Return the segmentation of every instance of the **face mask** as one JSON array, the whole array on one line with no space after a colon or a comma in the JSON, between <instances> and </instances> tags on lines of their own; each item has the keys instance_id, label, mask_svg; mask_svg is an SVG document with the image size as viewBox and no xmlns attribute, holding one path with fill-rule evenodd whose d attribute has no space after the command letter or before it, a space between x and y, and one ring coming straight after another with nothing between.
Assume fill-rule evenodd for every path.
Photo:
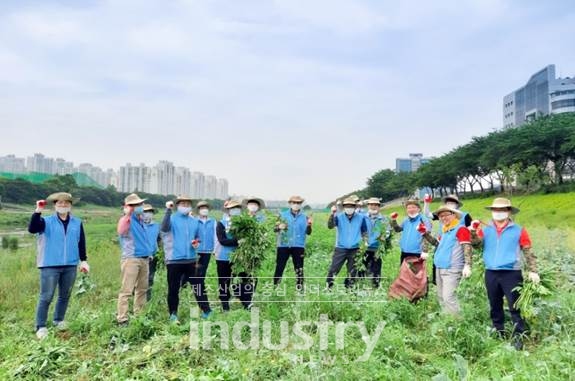
<instances>
[{"instance_id":1,"label":"face mask","mask_svg":"<svg viewBox=\"0 0 575 381\"><path fill-rule=\"evenodd\" d=\"M133 211L135 215L136 214L139 215L143 213L143 206L137 206L139 207L135 207Z\"/></svg>"},{"instance_id":2,"label":"face mask","mask_svg":"<svg viewBox=\"0 0 575 381\"><path fill-rule=\"evenodd\" d=\"M453 202L446 202L445 205L450 208L454 209L458 209L458 204Z\"/></svg>"},{"instance_id":3,"label":"face mask","mask_svg":"<svg viewBox=\"0 0 575 381\"><path fill-rule=\"evenodd\" d=\"M150 223L152 221L153 213L149 212L144 212L142 216L145 223Z\"/></svg>"},{"instance_id":4,"label":"face mask","mask_svg":"<svg viewBox=\"0 0 575 381\"><path fill-rule=\"evenodd\" d=\"M254 213L258 211L259 207L257 204L248 204L247 207L248 211Z\"/></svg>"},{"instance_id":5,"label":"face mask","mask_svg":"<svg viewBox=\"0 0 575 381\"><path fill-rule=\"evenodd\" d=\"M205 208L201 208L200 210L199 208L199 215L202 216L208 216L209 212L209 209Z\"/></svg>"},{"instance_id":6,"label":"face mask","mask_svg":"<svg viewBox=\"0 0 575 381\"><path fill-rule=\"evenodd\" d=\"M291 209L294 211L299 211L301 209L301 205L299 204L291 204Z\"/></svg>"},{"instance_id":7,"label":"face mask","mask_svg":"<svg viewBox=\"0 0 575 381\"><path fill-rule=\"evenodd\" d=\"M178 210L179 213L186 215L191 211L191 207L178 206L177 210Z\"/></svg>"},{"instance_id":8,"label":"face mask","mask_svg":"<svg viewBox=\"0 0 575 381\"><path fill-rule=\"evenodd\" d=\"M408 215L410 218L414 218L418 216L420 214L418 213L408 213Z\"/></svg>"},{"instance_id":9,"label":"face mask","mask_svg":"<svg viewBox=\"0 0 575 381\"><path fill-rule=\"evenodd\" d=\"M493 220L498 221L502 221L508 218L509 214L508 212L492 212L492 214Z\"/></svg>"},{"instance_id":10,"label":"face mask","mask_svg":"<svg viewBox=\"0 0 575 381\"><path fill-rule=\"evenodd\" d=\"M61 214L65 214L70 212L71 211L71 207L60 207L56 206L55 209L57 213Z\"/></svg>"},{"instance_id":11,"label":"face mask","mask_svg":"<svg viewBox=\"0 0 575 381\"><path fill-rule=\"evenodd\" d=\"M241 209L237 208L233 208L235 209L230 209L229 211L229 215L232 216L237 216L241 214Z\"/></svg>"},{"instance_id":12,"label":"face mask","mask_svg":"<svg viewBox=\"0 0 575 381\"><path fill-rule=\"evenodd\" d=\"M362 208L356 208L356 212L359 213L363 213L364 211L364 209Z\"/></svg>"},{"instance_id":13,"label":"face mask","mask_svg":"<svg viewBox=\"0 0 575 381\"><path fill-rule=\"evenodd\" d=\"M351 215L355 212L355 208L344 208L345 214L350 215Z\"/></svg>"},{"instance_id":14,"label":"face mask","mask_svg":"<svg viewBox=\"0 0 575 381\"><path fill-rule=\"evenodd\" d=\"M375 215L379 213L380 212L376 209L369 209L369 214L371 215Z\"/></svg>"}]
</instances>

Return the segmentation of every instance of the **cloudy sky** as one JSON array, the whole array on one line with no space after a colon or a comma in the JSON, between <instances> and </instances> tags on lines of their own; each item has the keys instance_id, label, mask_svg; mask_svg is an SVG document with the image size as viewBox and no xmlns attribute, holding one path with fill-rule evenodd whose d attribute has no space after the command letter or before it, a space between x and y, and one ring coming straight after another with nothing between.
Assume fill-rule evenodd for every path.
<instances>
[{"instance_id":1,"label":"cloudy sky","mask_svg":"<svg viewBox=\"0 0 575 381\"><path fill-rule=\"evenodd\" d=\"M153 164L163 159L230 180L230 192L279 199L298 193L313 202L329 201L340 194L363 187L367 178L381 168L394 168L396 158L420 151L428 156L440 155L476 136L490 131L502 125L502 96L523 85L531 74L553 62L561 76L575 76L575 9L571 1L489 0L388 1L378 0L35 0L1 0L0 5L0 155L28 156L36 152L113 169L127 162Z\"/></svg>"}]
</instances>

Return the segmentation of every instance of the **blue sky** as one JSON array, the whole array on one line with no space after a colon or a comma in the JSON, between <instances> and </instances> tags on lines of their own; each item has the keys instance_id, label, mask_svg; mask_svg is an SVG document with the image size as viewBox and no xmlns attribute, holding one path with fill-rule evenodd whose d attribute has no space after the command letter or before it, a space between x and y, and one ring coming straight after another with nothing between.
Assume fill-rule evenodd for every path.
<instances>
[{"instance_id":1,"label":"blue sky","mask_svg":"<svg viewBox=\"0 0 575 381\"><path fill-rule=\"evenodd\" d=\"M444 1L248 0L162 1L158 0L56 1L0 1L0 154L26 156L35 152L114 169L127 162L153 164L161 159L229 179L231 192L279 200L298 193L313 202L329 201L339 195L364 186L366 179L378 169L395 167L395 158L419 151L428 156L438 155L502 125L502 97L525 83L530 75L552 62L561 76L575 76L575 8L570 1Z\"/></svg>"}]
</instances>

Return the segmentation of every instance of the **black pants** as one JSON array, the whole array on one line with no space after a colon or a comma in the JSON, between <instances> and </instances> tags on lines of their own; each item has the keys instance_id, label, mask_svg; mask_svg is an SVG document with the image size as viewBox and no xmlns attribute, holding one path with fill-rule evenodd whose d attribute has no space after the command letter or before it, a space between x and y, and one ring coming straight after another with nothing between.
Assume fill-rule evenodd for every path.
<instances>
[{"instance_id":1,"label":"black pants","mask_svg":"<svg viewBox=\"0 0 575 381\"><path fill-rule=\"evenodd\" d=\"M372 282L374 287L379 287L381 275L382 263L382 258L375 258L376 250L367 250L364 257L363 262L365 269L358 274L359 277L363 277L371 274L372 278Z\"/></svg>"},{"instance_id":2,"label":"black pants","mask_svg":"<svg viewBox=\"0 0 575 381\"><path fill-rule=\"evenodd\" d=\"M519 335L525 332L527 328L525 321L521 318L520 311L513 306L520 295L517 291L511 291L516 287L522 285L523 279L522 274L520 270L485 270L485 283L490 306L490 315L494 328L500 333L504 332L505 315L503 307L503 297L507 299L509 310L514 326L513 335Z\"/></svg>"},{"instance_id":3,"label":"black pants","mask_svg":"<svg viewBox=\"0 0 575 381\"><path fill-rule=\"evenodd\" d=\"M154 257L150 257L149 266L148 286L147 295L147 301L150 301L152 296L152 287L154 283L154 279L156 271L157 265L157 256L152 256Z\"/></svg>"},{"instance_id":4,"label":"black pants","mask_svg":"<svg viewBox=\"0 0 575 381\"><path fill-rule=\"evenodd\" d=\"M175 264L167 264L168 295L167 300L170 314L177 314L179 302L179 292L181 287L187 283L189 283L193 292L199 307L204 312L210 311L210 307L204 285L201 279L198 275L198 268L197 263L177 263Z\"/></svg>"},{"instance_id":5,"label":"black pants","mask_svg":"<svg viewBox=\"0 0 575 381\"><path fill-rule=\"evenodd\" d=\"M403 263L403 262L406 258L413 257L419 258L422 255L419 253L413 253L401 252L400 263L400 267Z\"/></svg>"},{"instance_id":6,"label":"black pants","mask_svg":"<svg viewBox=\"0 0 575 381\"><path fill-rule=\"evenodd\" d=\"M226 311L230 309L229 302L231 296L237 296L240 300L245 309L250 307L257 283L257 279L254 279L246 273L241 273L237 275L240 277L240 285L232 285L233 274L232 271L232 264L228 261L217 260L218 285L219 297L222 304L222 309Z\"/></svg>"},{"instance_id":7,"label":"black pants","mask_svg":"<svg viewBox=\"0 0 575 381\"><path fill-rule=\"evenodd\" d=\"M356 276L356 270L354 264L354 258L356 253L358 249L349 249L335 248L332 258L332 262L328 271L326 282L328 288L332 288L334 283L334 278L339 272L342 268L343 264L347 262L347 276L344 283L345 287L349 288L349 287L353 286Z\"/></svg>"},{"instance_id":8,"label":"black pants","mask_svg":"<svg viewBox=\"0 0 575 381\"><path fill-rule=\"evenodd\" d=\"M291 256L296 277L296 289L300 290L303 288L304 276L304 261L305 249L298 247L278 247L277 249L276 264L274 276L274 285L280 284L289 257Z\"/></svg>"}]
</instances>

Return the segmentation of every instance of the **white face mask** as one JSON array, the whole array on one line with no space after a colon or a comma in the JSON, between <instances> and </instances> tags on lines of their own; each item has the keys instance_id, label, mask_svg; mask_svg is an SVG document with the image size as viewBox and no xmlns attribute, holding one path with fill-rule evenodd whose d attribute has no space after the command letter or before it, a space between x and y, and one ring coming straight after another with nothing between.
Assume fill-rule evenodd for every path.
<instances>
[{"instance_id":1,"label":"white face mask","mask_svg":"<svg viewBox=\"0 0 575 381\"><path fill-rule=\"evenodd\" d=\"M149 212L144 212L142 215L143 221L146 223L151 223L153 215L153 213Z\"/></svg>"},{"instance_id":2,"label":"white face mask","mask_svg":"<svg viewBox=\"0 0 575 381\"><path fill-rule=\"evenodd\" d=\"M192 208L190 207L178 206L177 209L179 213L186 215L190 212Z\"/></svg>"},{"instance_id":3,"label":"white face mask","mask_svg":"<svg viewBox=\"0 0 575 381\"><path fill-rule=\"evenodd\" d=\"M502 221L508 218L509 217L509 213L507 212L494 212L496 211L492 212L492 216L493 220L498 221Z\"/></svg>"},{"instance_id":4,"label":"white face mask","mask_svg":"<svg viewBox=\"0 0 575 381\"><path fill-rule=\"evenodd\" d=\"M65 214L70 212L71 211L71 207L60 207L56 206L55 209L57 213L61 214Z\"/></svg>"},{"instance_id":5,"label":"white face mask","mask_svg":"<svg viewBox=\"0 0 575 381\"><path fill-rule=\"evenodd\" d=\"M370 215L376 215L380 212L379 211L378 209L371 209L371 208L368 210Z\"/></svg>"},{"instance_id":6,"label":"white face mask","mask_svg":"<svg viewBox=\"0 0 575 381\"><path fill-rule=\"evenodd\" d=\"M411 218L414 218L418 216L420 214L418 213L410 213L407 215Z\"/></svg>"},{"instance_id":7,"label":"white face mask","mask_svg":"<svg viewBox=\"0 0 575 381\"><path fill-rule=\"evenodd\" d=\"M199 210L199 214L200 216L204 216L204 217L209 215L209 209L207 208L202 208L200 209Z\"/></svg>"},{"instance_id":8,"label":"white face mask","mask_svg":"<svg viewBox=\"0 0 575 381\"><path fill-rule=\"evenodd\" d=\"M241 214L241 209L239 208L234 208L229 210L229 215L232 216L237 216Z\"/></svg>"},{"instance_id":9,"label":"white face mask","mask_svg":"<svg viewBox=\"0 0 575 381\"><path fill-rule=\"evenodd\" d=\"M458 209L459 204L452 202L446 202L445 205L446 206L453 209Z\"/></svg>"},{"instance_id":10,"label":"white face mask","mask_svg":"<svg viewBox=\"0 0 575 381\"><path fill-rule=\"evenodd\" d=\"M248 211L252 213L254 213L258 211L259 210L259 206L256 204L248 204L247 207Z\"/></svg>"},{"instance_id":11,"label":"white face mask","mask_svg":"<svg viewBox=\"0 0 575 381\"><path fill-rule=\"evenodd\" d=\"M301 204L290 204L292 210L297 212L297 211L301 210Z\"/></svg>"},{"instance_id":12,"label":"white face mask","mask_svg":"<svg viewBox=\"0 0 575 381\"><path fill-rule=\"evenodd\" d=\"M345 209L344 207L344 210L345 214L350 215L351 215L355 212L355 208L346 207Z\"/></svg>"}]
</instances>

